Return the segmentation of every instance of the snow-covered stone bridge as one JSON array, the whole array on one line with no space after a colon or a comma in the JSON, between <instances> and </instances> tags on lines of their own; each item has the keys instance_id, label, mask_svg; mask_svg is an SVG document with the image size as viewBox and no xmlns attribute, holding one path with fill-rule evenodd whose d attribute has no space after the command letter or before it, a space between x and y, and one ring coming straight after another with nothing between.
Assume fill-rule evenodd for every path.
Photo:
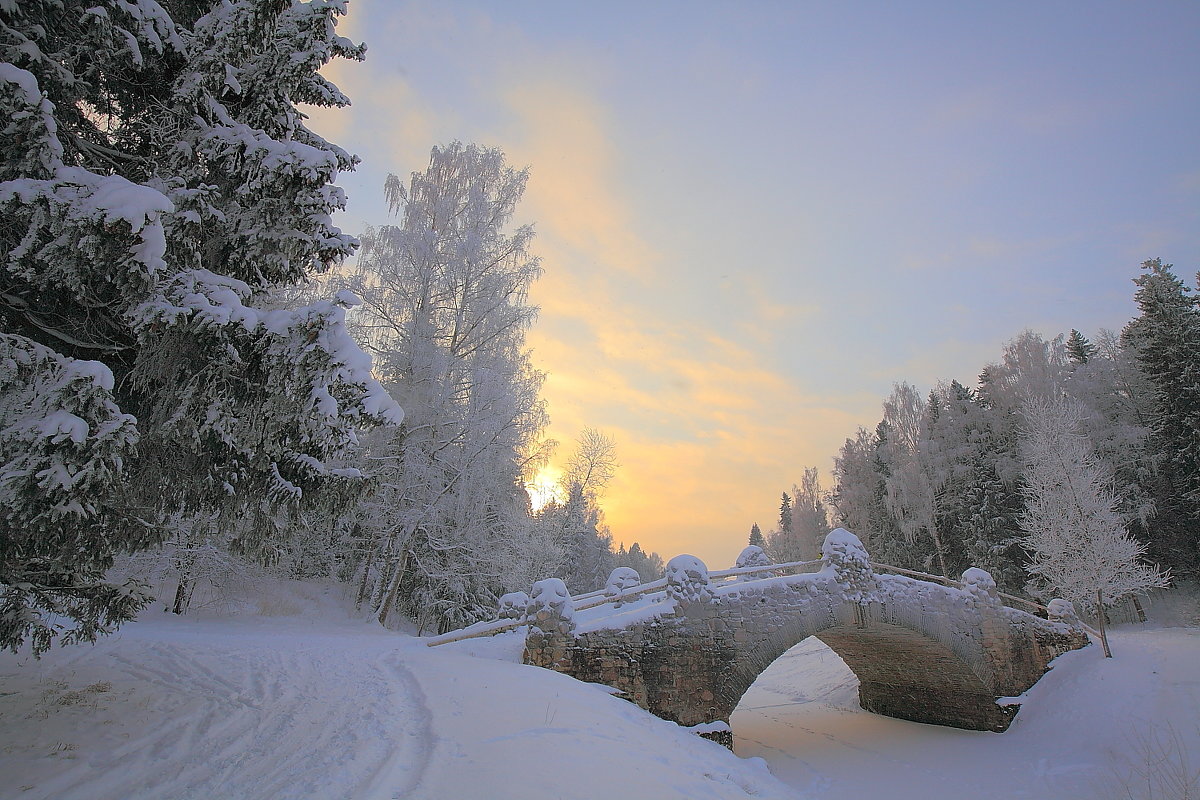
<instances>
[{"instance_id":1,"label":"snow-covered stone bridge","mask_svg":"<svg viewBox=\"0 0 1200 800\"><path fill-rule=\"evenodd\" d=\"M726 723L746 690L773 661L806 637L816 636L838 654L860 679L860 703L864 709L903 719L978 730L1004 731L1019 707L1001 699L1021 694L1036 682L1058 654L1087 645L1089 639L1067 603L1053 600L1046 619L1005 605L989 573L971 568L952 586L876 571L857 536L839 528L825 538L818 572L785 575L784 565L759 564L709 575L704 565L692 555L673 558L662 581L636 587L636 573L616 571L605 592L571 598L560 581L552 579L536 583L531 597L507 597L504 605L513 622L528 623L524 661L608 686L654 714L686 726L721 731L711 738L728 740Z\"/></svg>"}]
</instances>

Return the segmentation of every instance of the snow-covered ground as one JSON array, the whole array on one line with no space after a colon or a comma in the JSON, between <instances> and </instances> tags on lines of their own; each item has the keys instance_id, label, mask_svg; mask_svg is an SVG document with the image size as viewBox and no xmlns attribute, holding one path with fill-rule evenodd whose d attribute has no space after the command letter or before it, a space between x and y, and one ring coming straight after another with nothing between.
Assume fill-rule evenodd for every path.
<instances>
[{"instance_id":1,"label":"snow-covered ground","mask_svg":"<svg viewBox=\"0 0 1200 800\"><path fill-rule=\"evenodd\" d=\"M897 720L862 711L857 704L857 679L836 654L814 638L806 640L772 664L746 693L731 721L738 755L764 757L777 777L812 796L837 800L885 797L894 800L948 798L1069 800L1099 798L1200 798L1200 628L1152 625L1120 627L1109 635L1115 658L1103 659L1098 645L1057 658L1051 670L1024 696L1023 707L1006 733L973 732ZM1169 783L1181 769L1193 777L1192 794L1170 792ZM1166 759L1147 780L1166 782L1150 792L1138 774L1149 760Z\"/></svg>"},{"instance_id":2,"label":"snow-covered ground","mask_svg":"<svg viewBox=\"0 0 1200 800\"><path fill-rule=\"evenodd\" d=\"M425 798L432 800L579 798L1064 798L1120 797L1118 778L1144 762L1145 742L1178 740L1194 771L1200 768L1200 628L1126 627L1113 634L1115 660L1103 661L1096 647L1068 655L1031 691L1011 730L1002 735L961 731L878 717L856 708L854 678L832 652L813 640L793 649L758 680L732 718L738 755L764 758L742 758L608 695L604 689L518 663L520 640L512 635L431 648L407 636L349 619L334 589L295 583L254 614L175 617L156 610L93 647L56 648L37 662L28 656L0 655L0 798L83 800L150 798Z\"/></svg>"},{"instance_id":3,"label":"snow-covered ground","mask_svg":"<svg viewBox=\"0 0 1200 800\"><path fill-rule=\"evenodd\" d=\"M722 747L648 714L602 689L544 670L517 664L519 641L513 636L440 648L348 618L335 599L308 585L293 586L290 599L270 603L271 616L177 617L155 610L94 646L53 649L37 661L28 656L0 655L0 798L28 800L178 800L409 798L425 800L580 798L794 798L795 793L771 776L762 761L739 759Z\"/></svg>"}]
</instances>

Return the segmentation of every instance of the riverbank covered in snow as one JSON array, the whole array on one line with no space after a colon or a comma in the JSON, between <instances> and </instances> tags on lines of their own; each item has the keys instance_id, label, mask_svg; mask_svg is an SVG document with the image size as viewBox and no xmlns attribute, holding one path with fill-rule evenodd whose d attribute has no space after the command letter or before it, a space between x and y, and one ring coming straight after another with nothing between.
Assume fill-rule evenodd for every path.
<instances>
[{"instance_id":1,"label":"riverbank covered in snow","mask_svg":"<svg viewBox=\"0 0 1200 800\"><path fill-rule=\"evenodd\" d=\"M811 638L778 659L748 691L731 720L738 755L765 758L776 777L811 796L835 800L887 797L891 800L923 800L970 797L974 800L1090 800L1197 797L1200 786L1200 629L1123 626L1110 633L1115 658L1104 659L1098 645L1063 655L1022 699L1022 707L1009 730L1002 734L960 730L893 719L865 712L857 706L857 680L833 651ZM1173 780L1172 770L1196 776L1191 796L1151 789L1150 783ZM1160 758L1166 761L1143 781L1137 772Z\"/></svg>"}]
</instances>

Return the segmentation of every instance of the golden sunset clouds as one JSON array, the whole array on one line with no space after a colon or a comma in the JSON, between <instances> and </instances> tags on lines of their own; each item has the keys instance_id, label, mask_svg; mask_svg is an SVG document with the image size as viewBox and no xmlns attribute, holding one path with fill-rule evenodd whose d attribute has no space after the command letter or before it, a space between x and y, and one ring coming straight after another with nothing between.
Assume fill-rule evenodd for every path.
<instances>
[{"instance_id":1,"label":"golden sunset clouds","mask_svg":"<svg viewBox=\"0 0 1200 800\"><path fill-rule=\"evenodd\" d=\"M813 465L827 483L837 447L861 425L873 427L892 382L906 380L927 389L943 377L969 383L1010 337L1031 325L1047 333L1121 326L1131 313L1129 278L1144 257L1200 258L1195 149L1197 106L1178 102L1196 50L1164 35L1180 27L1165 10L1149 15L1104 2L1086 27L1071 13L1046 10L1034 25L1021 15L963 8L951 14L887 4L810 6L687 4L431 3L354 0L344 35L368 40L368 62L333 66L329 74L353 99L353 109L315 115L315 127L365 160L357 173L341 180L352 199L341 224L351 232L389 221L381 192L384 176L424 169L430 148L456 139L504 149L511 165L531 167L528 189L515 221L534 223L545 273L530 293L542 314L528 337L535 365L547 374L544 389L562 461L585 426L615 437L621 466L602 503L615 539L671 555L687 551L726 567L744 545L751 523L773 527L781 493ZM1131 42L1153 43L1156 61L1141 59Z\"/></svg>"}]
</instances>

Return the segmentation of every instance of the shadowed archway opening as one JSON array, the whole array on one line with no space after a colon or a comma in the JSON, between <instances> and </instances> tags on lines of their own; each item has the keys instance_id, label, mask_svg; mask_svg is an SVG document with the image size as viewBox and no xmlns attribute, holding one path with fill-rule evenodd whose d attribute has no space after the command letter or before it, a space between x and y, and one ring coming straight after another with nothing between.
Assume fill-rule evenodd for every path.
<instances>
[{"instance_id":1,"label":"shadowed archway opening","mask_svg":"<svg viewBox=\"0 0 1200 800\"><path fill-rule=\"evenodd\" d=\"M756 646L746 649L722 678L719 693L735 708L760 675L797 646L811 638L819 640L858 681L858 705L867 711L918 722L1001 732L1007 727L1015 710L998 706L991 688L971 663L945 643L912 628L875 621L870 624L838 624L810 634L803 626L786 626Z\"/></svg>"},{"instance_id":2,"label":"shadowed archway opening","mask_svg":"<svg viewBox=\"0 0 1200 800\"><path fill-rule=\"evenodd\" d=\"M817 637L810 636L786 651L760 674L743 695L729 719L733 750L741 756L762 755L764 751L783 751L804 760L803 750L815 739L836 738L849 726L860 725L863 716L858 697L859 680L842 658Z\"/></svg>"}]
</instances>

